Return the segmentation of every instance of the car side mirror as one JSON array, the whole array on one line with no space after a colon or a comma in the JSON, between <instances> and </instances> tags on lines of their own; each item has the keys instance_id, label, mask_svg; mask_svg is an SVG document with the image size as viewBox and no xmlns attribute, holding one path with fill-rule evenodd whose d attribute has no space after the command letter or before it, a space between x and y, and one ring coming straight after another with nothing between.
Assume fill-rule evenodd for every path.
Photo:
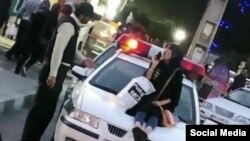
<instances>
[{"instance_id":1,"label":"car side mirror","mask_svg":"<svg viewBox=\"0 0 250 141\"><path fill-rule=\"evenodd\" d=\"M72 70L72 74L80 80L83 80L89 76L93 70L92 68L83 68L79 66L74 66Z\"/></svg>"}]
</instances>

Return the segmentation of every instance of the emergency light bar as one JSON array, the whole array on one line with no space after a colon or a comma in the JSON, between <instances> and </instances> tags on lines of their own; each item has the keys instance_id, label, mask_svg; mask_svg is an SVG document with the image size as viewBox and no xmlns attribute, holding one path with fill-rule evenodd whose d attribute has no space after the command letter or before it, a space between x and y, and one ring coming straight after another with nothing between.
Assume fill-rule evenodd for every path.
<instances>
[{"instance_id":1,"label":"emergency light bar","mask_svg":"<svg viewBox=\"0 0 250 141\"><path fill-rule=\"evenodd\" d=\"M181 67L185 70L191 72L192 72L199 75L200 76L204 76L206 75L205 68L203 65L197 64L186 58L184 58L181 63Z\"/></svg>"},{"instance_id":2,"label":"emergency light bar","mask_svg":"<svg viewBox=\"0 0 250 141\"><path fill-rule=\"evenodd\" d=\"M132 37L126 34L124 34L117 40L117 44L120 49L126 53L130 53L138 55L142 57L148 58L150 59L156 55L160 52L162 52L164 49L155 45L149 43L142 40L138 39L134 37Z\"/></svg>"},{"instance_id":3,"label":"emergency light bar","mask_svg":"<svg viewBox=\"0 0 250 141\"><path fill-rule=\"evenodd\" d=\"M160 47L149 43L139 39L132 37L127 34L123 34L119 39L118 37L117 44L118 48L120 48L123 52L135 54L139 56L151 59L152 57L156 56L159 52L163 52L164 50L164 49ZM205 75L205 69L203 65L197 64L186 58L185 57L181 63L181 65L182 69L189 72L189 73L193 73L197 75L199 75L199 77L204 77Z\"/></svg>"}]
</instances>

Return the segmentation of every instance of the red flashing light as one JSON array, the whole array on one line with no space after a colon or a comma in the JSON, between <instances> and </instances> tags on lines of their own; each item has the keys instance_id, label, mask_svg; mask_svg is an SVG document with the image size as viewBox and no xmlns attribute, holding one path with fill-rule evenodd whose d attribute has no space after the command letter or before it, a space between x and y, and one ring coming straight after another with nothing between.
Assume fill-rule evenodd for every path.
<instances>
[{"instance_id":1,"label":"red flashing light","mask_svg":"<svg viewBox=\"0 0 250 141\"><path fill-rule=\"evenodd\" d=\"M132 49L136 49L138 46L138 41L134 39L130 39L127 41L128 47L130 47Z\"/></svg>"},{"instance_id":2,"label":"red flashing light","mask_svg":"<svg viewBox=\"0 0 250 141\"><path fill-rule=\"evenodd\" d=\"M136 54L143 57L147 57L150 49L151 47L151 45L146 43L143 41L138 39L132 38L128 36L122 36L118 41L118 45L123 51L123 52L127 53L131 53Z\"/></svg>"},{"instance_id":3,"label":"red flashing light","mask_svg":"<svg viewBox=\"0 0 250 141\"><path fill-rule=\"evenodd\" d=\"M136 49L137 49L138 45L138 41L134 39L129 39L120 45L122 50L125 52L127 52L127 53L132 51Z\"/></svg>"},{"instance_id":4,"label":"red flashing light","mask_svg":"<svg viewBox=\"0 0 250 141\"><path fill-rule=\"evenodd\" d=\"M205 70L204 66L199 64L195 64L195 63L188 59L184 58L182 62L181 63L182 69L187 71L191 73L198 74L200 76L204 77L205 75Z\"/></svg>"}]
</instances>

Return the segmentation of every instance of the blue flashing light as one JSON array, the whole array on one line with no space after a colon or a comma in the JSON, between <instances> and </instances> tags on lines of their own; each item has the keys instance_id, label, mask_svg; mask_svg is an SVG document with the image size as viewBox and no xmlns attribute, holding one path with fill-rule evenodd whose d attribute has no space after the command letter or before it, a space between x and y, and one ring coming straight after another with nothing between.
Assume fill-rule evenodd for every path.
<instances>
[{"instance_id":1,"label":"blue flashing light","mask_svg":"<svg viewBox=\"0 0 250 141\"><path fill-rule=\"evenodd\" d=\"M212 43L213 47L218 48L219 47L217 43L214 42Z\"/></svg>"}]
</instances>

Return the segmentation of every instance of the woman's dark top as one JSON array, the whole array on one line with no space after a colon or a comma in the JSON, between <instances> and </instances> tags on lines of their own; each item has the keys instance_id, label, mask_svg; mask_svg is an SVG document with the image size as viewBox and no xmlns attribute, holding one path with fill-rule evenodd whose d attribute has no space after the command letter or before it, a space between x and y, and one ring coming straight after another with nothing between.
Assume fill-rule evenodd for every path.
<instances>
[{"instance_id":1,"label":"woman's dark top","mask_svg":"<svg viewBox=\"0 0 250 141\"><path fill-rule=\"evenodd\" d=\"M165 100L169 98L171 99L171 103L161 106L165 109L167 109L172 112L173 112L175 108L178 104L180 97L182 86L183 74L181 70L179 68L178 70L168 85L163 92L159 99L156 99L158 96L160 92L170 77L178 67L175 66L170 64L166 64L162 61L160 61L154 72L150 81L151 81L154 86L156 90L157 91L147 96L144 96L140 102L135 106L127 111L127 114L131 115L135 115L136 113L140 111L145 112L152 116L152 115L157 117L161 120L161 112L159 107L153 105L152 102L157 100L160 101Z\"/></svg>"}]
</instances>

